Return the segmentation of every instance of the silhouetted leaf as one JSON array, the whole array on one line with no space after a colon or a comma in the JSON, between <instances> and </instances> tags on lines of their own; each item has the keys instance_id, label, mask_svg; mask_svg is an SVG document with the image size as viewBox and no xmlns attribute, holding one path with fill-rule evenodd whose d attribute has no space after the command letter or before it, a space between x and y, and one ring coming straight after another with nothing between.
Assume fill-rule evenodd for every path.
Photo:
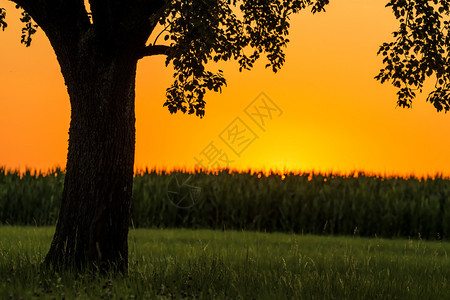
<instances>
[{"instance_id":1,"label":"silhouetted leaf","mask_svg":"<svg viewBox=\"0 0 450 300\"><path fill-rule=\"evenodd\" d=\"M450 63L449 55L450 51L449 11L450 13L449 0L437 0L429 1L413 0L409 1L391 0L386 6L391 7L395 16L399 22L399 29L393 33L395 41L383 44L377 53L382 54L384 67L375 78L382 82L391 81L394 86L400 89L398 93L398 106L410 108L412 101L416 96L412 89L422 91L425 79L436 73L436 89L429 94L427 101L433 104L438 111L448 111L450 106L449 97L449 87L443 84L450 81L450 69L447 67Z\"/></svg>"}]
</instances>

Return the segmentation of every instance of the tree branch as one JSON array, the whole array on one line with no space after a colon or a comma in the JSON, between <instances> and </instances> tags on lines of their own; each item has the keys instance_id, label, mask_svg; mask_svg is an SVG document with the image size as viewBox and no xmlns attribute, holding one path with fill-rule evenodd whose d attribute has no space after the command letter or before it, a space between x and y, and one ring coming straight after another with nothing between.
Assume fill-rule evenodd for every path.
<instances>
[{"instance_id":1,"label":"tree branch","mask_svg":"<svg viewBox=\"0 0 450 300\"><path fill-rule=\"evenodd\" d=\"M167 55L171 48L170 46L160 45L149 45L151 46L147 46L139 53L138 58L139 59L140 59L147 56L160 55Z\"/></svg>"},{"instance_id":2,"label":"tree branch","mask_svg":"<svg viewBox=\"0 0 450 300\"><path fill-rule=\"evenodd\" d=\"M81 30L86 30L90 25L89 18L85 10L83 0L10 0L24 9L42 29L46 32L47 36L56 34L63 36L67 39L71 38L75 39L79 38L79 34Z\"/></svg>"},{"instance_id":3,"label":"tree branch","mask_svg":"<svg viewBox=\"0 0 450 300\"><path fill-rule=\"evenodd\" d=\"M97 39L100 39L106 48L123 48L127 50L134 49L139 49L143 47L148 39L157 23L160 11L165 9L167 0L132 0L89 0L93 19L93 24Z\"/></svg>"}]
</instances>

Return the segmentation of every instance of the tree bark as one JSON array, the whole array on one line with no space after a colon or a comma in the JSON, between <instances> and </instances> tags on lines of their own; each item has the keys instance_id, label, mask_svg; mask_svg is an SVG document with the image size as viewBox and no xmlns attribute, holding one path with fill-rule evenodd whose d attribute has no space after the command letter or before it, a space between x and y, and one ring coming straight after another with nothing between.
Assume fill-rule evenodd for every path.
<instances>
[{"instance_id":1,"label":"tree bark","mask_svg":"<svg viewBox=\"0 0 450 300\"><path fill-rule=\"evenodd\" d=\"M130 215L130 204L132 192L135 140L135 114L134 110L136 61L130 53L122 53L101 51L99 56L95 52L82 54L57 53L68 90L71 104L71 120L69 134L69 144L65 180L61 206L55 234L44 264L52 268L74 268L78 269L95 268L105 272L112 269L126 272L128 265L128 246L127 239Z\"/></svg>"},{"instance_id":2,"label":"tree bark","mask_svg":"<svg viewBox=\"0 0 450 300\"><path fill-rule=\"evenodd\" d=\"M92 14L90 19L83 1L73 0L58 1L48 0L11 0L28 12L46 34L54 50L67 86L71 104L71 117L66 174L61 206L55 234L49 251L43 265L58 269L74 267L78 269L94 267L104 271L115 269L126 271L128 263L128 250L127 239L130 215L130 204L132 192L135 140L135 114L134 109L136 64L142 56L166 53L167 47L154 46L149 53L145 45L168 1L163 0L111 1L89 1Z\"/></svg>"}]
</instances>

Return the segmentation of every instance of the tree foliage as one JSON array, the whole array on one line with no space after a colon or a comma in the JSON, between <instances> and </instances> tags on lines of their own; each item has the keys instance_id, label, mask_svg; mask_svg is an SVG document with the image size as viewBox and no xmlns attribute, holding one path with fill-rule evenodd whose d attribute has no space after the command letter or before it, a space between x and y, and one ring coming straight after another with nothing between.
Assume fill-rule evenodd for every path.
<instances>
[{"instance_id":1,"label":"tree foliage","mask_svg":"<svg viewBox=\"0 0 450 300\"><path fill-rule=\"evenodd\" d=\"M391 7L400 25L398 30L393 33L395 40L384 44L380 48L378 53L383 56L384 67L376 77L380 82L391 81L394 86L398 88L398 106L410 108L417 91L422 91L425 79L432 76L436 79L434 90L427 96L427 101L434 105L438 112L443 110L446 112L450 110L450 26L449 18L450 6L449 0L390 0L386 7Z\"/></svg>"},{"instance_id":2,"label":"tree foliage","mask_svg":"<svg viewBox=\"0 0 450 300\"><path fill-rule=\"evenodd\" d=\"M139 58L151 55L162 54L167 56L166 65L172 64L174 71L174 82L166 91L167 100L164 104L171 113L182 112L203 117L205 113L205 104L204 95L208 90L219 92L227 84L222 70L208 70L208 62L235 60L239 63L239 70L250 70L261 56L267 57L266 67L276 72L281 68L285 60L284 49L289 41L287 37L289 31L291 15L309 7L313 13L322 11L329 0L276 0L272 1L260 0L173 0L161 1L161 9L147 13L138 4L144 1L136 0L134 4L124 0L111 1L110 7L106 4L94 0L89 1L92 12L90 16L93 28L120 28L118 25L128 24L123 20L132 20L137 24L145 24L144 20L150 20L150 30L145 31L148 39L154 30L161 30L154 41L147 41L147 45L139 53ZM22 43L29 46L37 27L28 13L24 10L21 20L24 24L22 31ZM118 11L121 17L104 17L107 9ZM5 28L5 12L2 8L0 15L0 27ZM63 2L54 0L42 0L49 9L53 8L47 4ZM138 34L136 29L134 33L127 30L126 35ZM111 33L117 35L118 29Z\"/></svg>"},{"instance_id":3,"label":"tree foliage","mask_svg":"<svg viewBox=\"0 0 450 300\"><path fill-rule=\"evenodd\" d=\"M168 53L166 64L172 63L175 71L173 84L167 91L167 100L165 104L171 112L181 111L191 113L195 113L199 116L204 116L204 95L207 90L219 91L227 83L220 69L216 74L204 69L207 61L226 61L232 59L239 61L239 70L250 70L261 55L265 54L268 61L266 65L276 72L281 68L285 60L285 55L283 51L289 41L287 37L290 25L289 20L291 14L296 13L308 6L312 6L312 12L321 11L328 1L297 1L281 0L275 1L253 0L242 1L220 0L202 0L198 1L172 1L160 20L161 25L168 29L168 33L164 38L170 41L171 49Z\"/></svg>"},{"instance_id":4,"label":"tree foliage","mask_svg":"<svg viewBox=\"0 0 450 300\"><path fill-rule=\"evenodd\" d=\"M22 30L21 41L21 43L28 47L31 45L32 37L32 35L36 33L36 29L38 28L38 25L36 24L28 13L22 9L21 16L19 20L23 23L24 23ZM7 26L7 24L5 20L6 18L6 11L4 8L0 8L0 28L4 31ZM21 9L21 8L18 4L16 7L17 9Z\"/></svg>"},{"instance_id":5,"label":"tree foliage","mask_svg":"<svg viewBox=\"0 0 450 300\"><path fill-rule=\"evenodd\" d=\"M7 23L5 21L6 16L6 12L5 9L1 8L0 9L0 27L3 31L7 27Z\"/></svg>"},{"instance_id":6,"label":"tree foliage","mask_svg":"<svg viewBox=\"0 0 450 300\"><path fill-rule=\"evenodd\" d=\"M238 61L240 70L250 70L262 54L266 55L268 62L266 67L271 67L274 72L278 72L285 60L283 49L289 41L286 37L289 32L289 17L310 5L313 13L322 11L328 0L321 0L317 1L303 0L292 1L288 0L267 1L261 0L248 0L244 1L230 0L200 0L198 1L171 1L163 13L159 21L167 33L164 37L170 44L170 48L167 52L166 66L172 62L174 69L174 83L167 90L167 99L165 103L171 113L179 111L203 117L205 105L204 96L207 90L221 91L226 82L221 69L214 73L206 69L206 63L210 61L218 62L233 59Z\"/></svg>"}]
</instances>

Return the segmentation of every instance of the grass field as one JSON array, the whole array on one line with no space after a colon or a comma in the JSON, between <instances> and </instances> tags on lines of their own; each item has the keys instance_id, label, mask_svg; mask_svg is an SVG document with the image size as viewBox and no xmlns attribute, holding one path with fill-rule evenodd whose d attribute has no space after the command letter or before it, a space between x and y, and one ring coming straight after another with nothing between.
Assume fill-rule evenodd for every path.
<instances>
[{"instance_id":1,"label":"grass field","mask_svg":"<svg viewBox=\"0 0 450 300\"><path fill-rule=\"evenodd\" d=\"M289 234L199 230L161 230L139 229L130 231L130 270L128 276L65 273L54 274L41 270L39 266L48 248L54 228L50 227L19 227L1 226L0 231L0 299L211 299L423 299L450 299L450 243L415 240L396 240L343 237L323 237Z\"/></svg>"}]
</instances>

